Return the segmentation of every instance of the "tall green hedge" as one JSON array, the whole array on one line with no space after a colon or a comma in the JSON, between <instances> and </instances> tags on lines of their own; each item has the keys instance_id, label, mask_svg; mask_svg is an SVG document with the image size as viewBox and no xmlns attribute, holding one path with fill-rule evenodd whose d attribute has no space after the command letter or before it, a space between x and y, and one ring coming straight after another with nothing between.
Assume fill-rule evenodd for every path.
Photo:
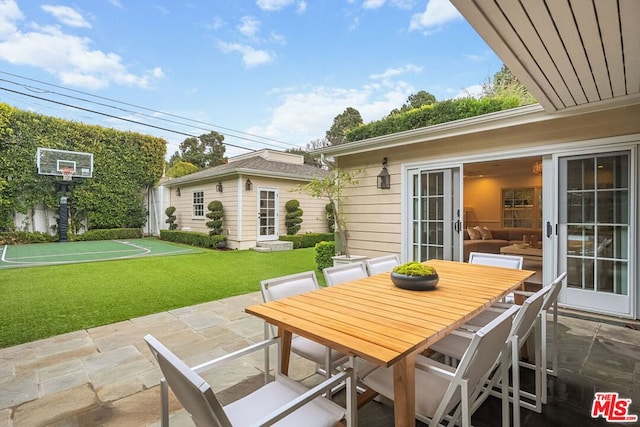
<instances>
[{"instance_id":1,"label":"tall green hedge","mask_svg":"<svg viewBox=\"0 0 640 427\"><path fill-rule=\"evenodd\" d=\"M395 133L434 125L509 109L521 106L521 100L515 96L503 96L501 97L487 97L479 99L471 98L451 99L413 109L403 113L392 114L383 119L360 126L347 132L346 136L347 142L352 142Z\"/></svg>"},{"instance_id":2,"label":"tall green hedge","mask_svg":"<svg viewBox=\"0 0 640 427\"><path fill-rule=\"evenodd\" d=\"M55 210L59 208L60 191L53 178L37 175L35 163L37 147L94 153L94 178L83 180L70 186L68 194L72 232L77 231L80 223L86 218L90 229L135 228L143 226L146 221L146 213L143 202L146 189L153 187L162 175L167 141L156 137L69 121L25 111L0 103L0 205L0 231L13 229L14 212L26 213L34 204L43 203L47 207Z\"/></svg>"}]
</instances>

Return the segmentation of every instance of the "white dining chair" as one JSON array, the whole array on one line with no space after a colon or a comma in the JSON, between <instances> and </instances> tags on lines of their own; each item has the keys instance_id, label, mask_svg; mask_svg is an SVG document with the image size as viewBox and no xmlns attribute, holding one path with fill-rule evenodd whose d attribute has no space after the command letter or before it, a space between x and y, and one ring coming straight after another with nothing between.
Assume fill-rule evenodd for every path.
<instances>
[{"instance_id":1,"label":"white dining chair","mask_svg":"<svg viewBox=\"0 0 640 427\"><path fill-rule=\"evenodd\" d=\"M545 365L545 369L546 373L553 376L557 376L558 372L558 311L557 302L558 296L562 288L562 283L568 274L564 271L552 282L548 285L550 289L546 297L543 305L541 318L542 338L542 361ZM484 311L469 321L468 324L479 326L486 323L494 317L496 312L508 308L510 303L499 303L494 305L491 309ZM550 346L548 343L548 315L552 314L552 329L551 333L552 341ZM518 290L513 292L525 298L529 297L535 294L534 292L522 291ZM548 349L551 348L551 368L548 368ZM546 389L543 389L543 404L547 401ZM531 364L522 362L521 365L532 368Z\"/></svg>"},{"instance_id":2,"label":"white dining chair","mask_svg":"<svg viewBox=\"0 0 640 427\"><path fill-rule=\"evenodd\" d=\"M543 404L547 401L546 385L547 371L546 356L546 340L542 338L546 333L544 322L546 317L545 306L556 298L565 275L563 273L549 285L530 295L524 302L513 323L513 334L517 339L512 349L512 369L513 395L511 399L514 404L514 424L519 426L520 418L520 406L541 413ZM457 360L461 357L469 339L468 334L465 338L464 332L460 333L447 336L430 347L434 351L445 355L453 360ZM472 331L495 318L503 312L519 305L513 304L504 304L500 303L484 311L469 322L461 327L460 331ZM520 361L520 350L525 344L532 332L534 332L535 346L534 364ZM531 368L534 372L534 392L523 390L520 385L519 367Z\"/></svg>"},{"instance_id":3,"label":"white dining chair","mask_svg":"<svg viewBox=\"0 0 640 427\"><path fill-rule=\"evenodd\" d=\"M400 265L399 259L397 255L387 255L378 257L365 260L367 268L369 275L373 275L378 274L385 272L389 272L396 266Z\"/></svg>"},{"instance_id":4,"label":"white dining chair","mask_svg":"<svg viewBox=\"0 0 640 427\"><path fill-rule=\"evenodd\" d=\"M264 280L260 282L261 291L264 302L274 301L283 298L317 290L320 288L314 271L305 272ZM326 346L301 336L293 334L291 345L291 351L296 354L315 363L318 372L329 378L334 368L341 365L347 361L347 356ZM276 336L276 330L271 326L271 335Z\"/></svg>"},{"instance_id":5,"label":"white dining chair","mask_svg":"<svg viewBox=\"0 0 640 427\"><path fill-rule=\"evenodd\" d=\"M523 256L506 255L490 253L472 252L469 255L468 263L473 264L478 264L501 267L518 269L522 269L523 263Z\"/></svg>"},{"instance_id":6,"label":"white dining chair","mask_svg":"<svg viewBox=\"0 0 640 427\"><path fill-rule=\"evenodd\" d=\"M449 421L447 425L456 425L460 423L464 427L471 426L471 416L491 393L484 385L493 378L499 383L508 378L508 366L509 360L506 356L507 344L514 316L520 308L514 306L472 335L456 369L450 367L421 355L416 357L415 384L416 390L415 403L417 419L431 426L439 425L444 420ZM389 399L394 400L394 389L393 368L379 367L362 378L361 383ZM504 417L508 417L508 389L504 386L502 413Z\"/></svg>"},{"instance_id":7,"label":"white dining chair","mask_svg":"<svg viewBox=\"0 0 640 427\"><path fill-rule=\"evenodd\" d=\"M272 338L199 365L191 368L150 334L145 339L164 376L161 382L162 417L161 425L165 427L169 426L168 405L168 388L170 388L190 416L196 426L218 427L258 425L270 425L276 422L278 426L296 427L301 425L322 427L334 425L346 418L347 424L355 427L357 422L355 399L355 379L352 366L310 389L284 375L276 368L274 379L256 390L234 402L223 406L216 396L211 386L200 374L206 371L273 345L277 347L276 353L279 357L280 338ZM347 385L346 409L322 396L324 391L346 381Z\"/></svg>"},{"instance_id":8,"label":"white dining chair","mask_svg":"<svg viewBox=\"0 0 640 427\"><path fill-rule=\"evenodd\" d=\"M471 252L469 255L468 263L516 269L522 269L523 263L523 256L506 255L489 253L475 252ZM515 301L515 297L513 293L510 293L503 298L503 302L514 303Z\"/></svg>"},{"instance_id":9,"label":"white dining chair","mask_svg":"<svg viewBox=\"0 0 640 427\"><path fill-rule=\"evenodd\" d=\"M342 283L367 277L369 277L364 263L360 262L352 263L343 264L323 269L323 273L325 280L327 286L333 286Z\"/></svg>"}]
</instances>

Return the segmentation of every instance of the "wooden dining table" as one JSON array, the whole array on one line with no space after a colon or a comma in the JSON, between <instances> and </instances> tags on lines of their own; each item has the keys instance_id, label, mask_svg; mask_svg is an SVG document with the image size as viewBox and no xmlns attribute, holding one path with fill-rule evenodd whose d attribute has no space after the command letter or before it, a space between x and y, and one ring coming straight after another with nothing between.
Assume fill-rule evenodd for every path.
<instances>
[{"instance_id":1,"label":"wooden dining table","mask_svg":"<svg viewBox=\"0 0 640 427\"><path fill-rule=\"evenodd\" d=\"M520 288L526 279L533 275L534 271L513 269L439 260L431 260L424 263L436 268L439 278L438 286L432 291L415 291L400 289L391 282L390 273L383 273L306 293L248 307L244 311L263 319L278 328L278 334L282 339L281 371L287 375L292 334L303 336L348 355L352 355L382 367L393 367L394 379L394 414L396 427L415 425L415 359L418 354L514 290Z\"/></svg>"}]
</instances>

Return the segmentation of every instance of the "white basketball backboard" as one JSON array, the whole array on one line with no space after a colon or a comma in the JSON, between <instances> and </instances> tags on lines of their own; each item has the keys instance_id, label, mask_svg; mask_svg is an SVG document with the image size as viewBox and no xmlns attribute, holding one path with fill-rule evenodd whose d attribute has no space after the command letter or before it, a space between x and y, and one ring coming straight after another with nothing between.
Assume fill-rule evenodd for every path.
<instances>
[{"instance_id":1,"label":"white basketball backboard","mask_svg":"<svg viewBox=\"0 0 640 427\"><path fill-rule=\"evenodd\" d=\"M91 178L93 175L93 154L89 153L45 148L40 147L37 149L36 160L38 174L43 175L63 176L63 170L73 170L73 177L86 178Z\"/></svg>"}]
</instances>

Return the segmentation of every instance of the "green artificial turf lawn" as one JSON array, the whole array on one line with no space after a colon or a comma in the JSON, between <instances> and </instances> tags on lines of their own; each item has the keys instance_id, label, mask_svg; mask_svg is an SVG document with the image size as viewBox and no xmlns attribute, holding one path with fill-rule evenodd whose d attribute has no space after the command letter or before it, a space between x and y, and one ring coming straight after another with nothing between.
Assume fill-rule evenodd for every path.
<instances>
[{"instance_id":1,"label":"green artificial turf lawn","mask_svg":"<svg viewBox=\"0 0 640 427\"><path fill-rule=\"evenodd\" d=\"M314 248L289 251L262 253L251 251L206 251L194 254L27 268L0 270L0 348L11 346L64 333L112 323L141 316L251 292L258 291L260 280L316 269ZM319 282L324 283L321 273L317 274Z\"/></svg>"}]
</instances>

